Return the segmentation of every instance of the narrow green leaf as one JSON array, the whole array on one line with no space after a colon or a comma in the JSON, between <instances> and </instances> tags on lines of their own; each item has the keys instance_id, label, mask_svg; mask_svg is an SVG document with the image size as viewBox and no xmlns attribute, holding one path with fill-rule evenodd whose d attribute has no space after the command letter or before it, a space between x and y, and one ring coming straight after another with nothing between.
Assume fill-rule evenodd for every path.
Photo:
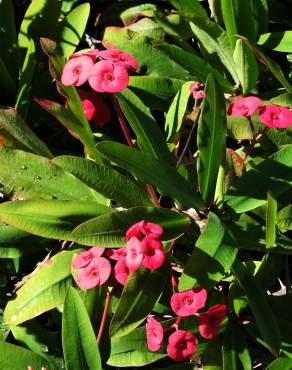
<instances>
[{"instance_id":1,"label":"narrow green leaf","mask_svg":"<svg viewBox=\"0 0 292 370\"><path fill-rule=\"evenodd\" d=\"M237 213L245 212L256 208L266 203L266 195L268 191L275 199L284 192L290 189L292 182L292 145L287 145L277 152L253 168L233 184L226 195L225 200L232 209Z\"/></svg>"},{"instance_id":2,"label":"narrow green leaf","mask_svg":"<svg viewBox=\"0 0 292 370\"><path fill-rule=\"evenodd\" d=\"M16 145L21 149L24 149L31 152L48 157L53 157L50 151L44 142L36 136L34 132L30 128L23 119L21 115L13 108L4 108L4 107L0 109L0 133L5 137L7 133L12 139L16 141Z\"/></svg>"},{"instance_id":3,"label":"narrow green leaf","mask_svg":"<svg viewBox=\"0 0 292 370\"><path fill-rule=\"evenodd\" d=\"M150 111L138 97L134 93L127 89L126 89L118 94L118 99L122 110L135 133L137 137L138 143L143 152L144 152L156 159L162 161L167 165L174 165L174 161L165 142L164 137L159 127L152 116Z\"/></svg>"},{"instance_id":4,"label":"narrow green leaf","mask_svg":"<svg viewBox=\"0 0 292 370\"><path fill-rule=\"evenodd\" d=\"M33 200L6 202L0 205L0 219L6 223L25 231L44 237L64 240L69 239L72 230L81 223L89 219L112 211L112 209L101 205L95 202L91 202L66 200L38 200Z\"/></svg>"},{"instance_id":5,"label":"narrow green leaf","mask_svg":"<svg viewBox=\"0 0 292 370\"><path fill-rule=\"evenodd\" d=\"M183 120L187 107L190 96L190 92L189 88L191 84L191 82L184 83L175 96L172 102L166 115L165 122L165 129L167 133L167 141L170 141L173 137L179 130L182 124Z\"/></svg>"},{"instance_id":6,"label":"narrow green leaf","mask_svg":"<svg viewBox=\"0 0 292 370\"><path fill-rule=\"evenodd\" d=\"M292 359L288 358L279 358L275 360L267 366L266 370L291 370L292 368Z\"/></svg>"},{"instance_id":7,"label":"narrow green leaf","mask_svg":"<svg viewBox=\"0 0 292 370\"><path fill-rule=\"evenodd\" d=\"M205 287L207 289L212 288L215 283L221 280L224 275L228 272L236 256L237 252L236 246L234 246L234 242L228 233L226 233L224 224L221 221L214 213L210 212L208 217L208 221L205 229L197 241L192 253L185 265L184 270L179 282L179 290L181 291L191 289L196 285Z\"/></svg>"},{"instance_id":8,"label":"narrow green leaf","mask_svg":"<svg viewBox=\"0 0 292 370\"><path fill-rule=\"evenodd\" d=\"M206 206L209 206L214 200L217 178L220 166L224 166L225 160L226 121L225 99L223 94L214 78L210 75L207 80L205 89L206 95L203 101L201 114L199 120L197 139L197 143L199 151L199 159L197 163L197 167L200 191L201 194Z\"/></svg>"},{"instance_id":9,"label":"narrow green leaf","mask_svg":"<svg viewBox=\"0 0 292 370\"><path fill-rule=\"evenodd\" d=\"M43 366L49 370L57 370L57 368L53 366L44 359L38 355L33 352L26 349L25 348L8 343L0 343L1 358L0 359L0 368L5 369L22 370L27 369L29 365L35 369L41 369Z\"/></svg>"},{"instance_id":10,"label":"narrow green leaf","mask_svg":"<svg viewBox=\"0 0 292 370\"><path fill-rule=\"evenodd\" d=\"M267 200L266 221L266 246L267 248L271 248L275 246L276 237L276 233L277 213L277 201L272 197L270 193L268 193L267 196Z\"/></svg>"},{"instance_id":11,"label":"narrow green leaf","mask_svg":"<svg viewBox=\"0 0 292 370\"><path fill-rule=\"evenodd\" d=\"M5 97L14 98L16 93L16 85L12 77L2 59L1 57L0 59L0 75L1 81L0 90L1 94Z\"/></svg>"},{"instance_id":12,"label":"narrow green leaf","mask_svg":"<svg viewBox=\"0 0 292 370\"><path fill-rule=\"evenodd\" d=\"M21 71L17 96L15 107L18 113L22 114L25 118L28 107L30 103L30 95L33 75L36 62L35 57L35 45L33 39L31 39L28 47Z\"/></svg>"},{"instance_id":13,"label":"narrow green leaf","mask_svg":"<svg viewBox=\"0 0 292 370\"><path fill-rule=\"evenodd\" d=\"M60 42L59 44L62 50L64 56L67 57L71 55L75 50L81 40L89 17L90 11L90 3L83 3L75 8L67 15L59 26L59 38Z\"/></svg>"},{"instance_id":14,"label":"narrow green leaf","mask_svg":"<svg viewBox=\"0 0 292 370\"><path fill-rule=\"evenodd\" d=\"M245 266L237 258L232 267L232 271L241 286L245 290L248 300L249 304L260 332L263 340L265 341L272 353L276 355L279 353L281 346L281 341L280 334L276 319L272 312L270 307L267 301L265 293L260 288L254 279L248 273Z\"/></svg>"},{"instance_id":15,"label":"narrow green leaf","mask_svg":"<svg viewBox=\"0 0 292 370\"><path fill-rule=\"evenodd\" d=\"M159 299L162 293L167 277L167 272L169 265L166 261L161 268L157 270L150 270L143 267L133 273L131 273L123 290L119 303L112 320L110 329L111 337L114 338L120 337L126 335L140 325L151 312L156 303Z\"/></svg>"},{"instance_id":16,"label":"narrow green leaf","mask_svg":"<svg viewBox=\"0 0 292 370\"><path fill-rule=\"evenodd\" d=\"M101 245L105 247L119 247L125 244L125 242L122 238L125 234L128 228L133 224L139 221L143 220L156 223L162 226L164 230L162 240L172 240L183 234L189 222L189 218L186 216L170 210L162 208L146 207L136 207L128 210L116 212L106 215L99 216L80 225L72 232L70 239L82 244L92 246Z\"/></svg>"},{"instance_id":17,"label":"narrow green leaf","mask_svg":"<svg viewBox=\"0 0 292 370\"><path fill-rule=\"evenodd\" d=\"M70 199L102 202L104 198L99 194L76 178L53 163L50 159L33 154L18 150L13 150L5 148L0 150L0 160L1 158L0 174L1 192L8 196L14 195L15 198L28 199L38 198L53 199Z\"/></svg>"},{"instance_id":18,"label":"narrow green leaf","mask_svg":"<svg viewBox=\"0 0 292 370\"><path fill-rule=\"evenodd\" d=\"M186 14L184 15L193 16L207 17L207 14L204 8L203 8L198 0L170 0L170 3L174 6L181 12L185 13Z\"/></svg>"},{"instance_id":19,"label":"narrow green leaf","mask_svg":"<svg viewBox=\"0 0 292 370\"><path fill-rule=\"evenodd\" d=\"M103 195L109 199L116 201L119 205L127 207L136 206L150 206L152 204L143 186L138 184L129 178L109 167L101 166L94 161L72 156L61 156L53 159L53 163L74 175L77 178L94 190Z\"/></svg>"},{"instance_id":20,"label":"narrow green leaf","mask_svg":"<svg viewBox=\"0 0 292 370\"><path fill-rule=\"evenodd\" d=\"M44 37L49 37L53 39L55 38L56 34L57 25L61 10L62 1L58 0L33 0L27 9L20 27L18 38L18 43L20 48L28 48L31 37L34 39L36 45L41 34L43 38Z\"/></svg>"},{"instance_id":21,"label":"narrow green leaf","mask_svg":"<svg viewBox=\"0 0 292 370\"><path fill-rule=\"evenodd\" d=\"M279 212L277 216L277 224L281 229L288 230L292 230L292 205L288 205L288 206L282 209Z\"/></svg>"},{"instance_id":22,"label":"narrow green leaf","mask_svg":"<svg viewBox=\"0 0 292 370\"><path fill-rule=\"evenodd\" d=\"M237 67L237 71L242 88L243 95L250 93L253 88L254 88L257 81L259 73L258 68L257 62L253 52L240 38L236 42L234 51L233 56L234 61Z\"/></svg>"},{"instance_id":23,"label":"narrow green leaf","mask_svg":"<svg viewBox=\"0 0 292 370\"><path fill-rule=\"evenodd\" d=\"M289 31L275 32L271 32L262 34L259 38L257 42L258 45L280 52L284 52L291 53L292 51L292 32L290 29Z\"/></svg>"},{"instance_id":24,"label":"narrow green leaf","mask_svg":"<svg viewBox=\"0 0 292 370\"><path fill-rule=\"evenodd\" d=\"M17 86L18 80L18 68L19 70L18 61L17 34L16 29L13 1L11 0L2 0L0 3L0 22L1 26L0 31L0 43L2 52L1 57L6 68L12 79L15 86ZM3 82L1 80L1 85Z\"/></svg>"},{"instance_id":25,"label":"narrow green leaf","mask_svg":"<svg viewBox=\"0 0 292 370\"><path fill-rule=\"evenodd\" d=\"M233 50L231 46L230 40L226 33L220 26L213 22L207 19L203 19L199 17L195 17L190 24L191 28L198 41L204 50L207 58L214 61L214 55L219 59L221 63L221 67L225 68L229 72L233 79L235 83L238 83L238 77L237 73L236 66L232 58Z\"/></svg>"},{"instance_id":26,"label":"narrow green leaf","mask_svg":"<svg viewBox=\"0 0 292 370\"><path fill-rule=\"evenodd\" d=\"M202 207L202 202L200 196L184 178L177 172L175 168L168 165L153 158L147 154L121 144L113 142L104 142L97 145L98 151L107 158L111 160L125 169L131 172L141 181L145 183L149 183L155 185L160 192L164 195L168 195L173 197L180 202L188 206L198 208Z\"/></svg>"},{"instance_id":27,"label":"narrow green leaf","mask_svg":"<svg viewBox=\"0 0 292 370\"><path fill-rule=\"evenodd\" d=\"M29 279L25 283L17 292L16 296L13 300L9 301L4 311L4 322L8 325L16 325L31 319L64 303L66 292L68 288L72 283L71 272L71 261L74 253L82 251L79 249L69 251L64 251L57 254L48 260L43 262L31 275Z\"/></svg>"},{"instance_id":28,"label":"narrow green leaf","mask_svg":"<svg viewBox=\"0 0 292 370\"><path fill-rule=\"evenodd\" d=\"M221 0L222 13L226 31L229 36L234 49L236 41L235 35L241 35L247 37L251 42L255 42L256 38L255 29L255 25L253 17L253 1L247 0L243 2L239 0Z\"/></svg>"},{"instance_id":29,"label":"narrow green leaf","mask_svg":"<svg viewBox=\"0 0 292 370\"><path fill-rule=\"evenodd\" d=\"M66 369L71 370L89 370L93 369L98 370L102 370L102 366L98 347L93 329L85 307L78 293L73 287L69 287L64 304L64 310L62 324L62 341L65 361Z\"/></svg>"}]
</instances>

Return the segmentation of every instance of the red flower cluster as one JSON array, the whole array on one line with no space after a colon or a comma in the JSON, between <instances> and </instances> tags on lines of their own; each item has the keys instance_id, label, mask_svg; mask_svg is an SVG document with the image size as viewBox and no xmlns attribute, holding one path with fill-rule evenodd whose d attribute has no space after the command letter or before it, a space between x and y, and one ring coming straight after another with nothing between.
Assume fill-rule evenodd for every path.
<instances>
[{"instance_id":1,"label":"red flower cluster","mask_svg":"<svg viewBox=\"0 0 292 370\"><path fill-rule=\"evenodd\" d=\"M289 107L274 104L262 105L262 101L258 98L253 96L249 96L240 99L235 102L230 104L227 113L231 116L243 116L247 117L254 113L258 110L259 115L259 119L268 127L273 128L286 128L292 125L292 113L289 109Z\"/></svg>"},{"instance_id":2,"label":"red flower cluster","mask_svg":"<svg viewBox=\"0 0 292 370\"><path fill-rule=\"evenodd\" d=\"M171 307L178 317L176 323L169 328L164 329L160 323L152 317L147 317L146 329L147 343L149 350L154 352L159 350L163 342L164 332L173 329L176 331L168 337L167 353L170 358L176 361L185 361L197 352L196 346L198 343L198 339L191 332L179 329L178 327L182 317L187 317L193 315L199 316L199 332L202 337L209 340L214 338L217 334L221 323L226 316L227 312L226 305L223 304L211 306L205 313L198 313L198 310L204 307L207 299L207 291L203 288L196 288L186 291L173 294L171 298Z\"/></svg>"},{"instance_id":3,"label":"red flower cluster","mask_svg":"<svg viewBox=\"0 0 292 370\"><path fill-rule=\"evenodd\" d=\"M106 255L112 260L117 261L114 267L114 273L115 279L123 286L126 282L130 273L138 269L142 265L149 269L157 269L161 267L165 260L165 256L160 238L163 233L163 228L154 223L146 222L142 220L129 228L124 239L127 240L127 246L122 248L107 250ZM105 283L110 277L112 269L110 261L106 258L102 256L105 250L103 247L93 247L87 251L79 253L73 260L71 264L72 268L77 270L76 281L79 287L83 289L89 289Z\"/></svg>"},{"instance_id":4,"label":"red flower cluster","mask_svg":"<svg viewBox=\"0 0 292 370\"><path fill-rule=\"evenodd\" d=\"M203 99L205 97L204 84L200 82L194 81L196 82L192 82L189 88L190 92L191 93L192 93L194 99L197 100Z\"/></svg>"},{"instance_id":5,"label":"red flower cluster","mask_svg":"<svg viewBox=\"0 0 292 370\"><path fill-rule=\"evenodd\" d=\"M94 91L79 90L78 92L81 99L85 115L88 121L93 119L94 123L101 127L111 119L111 115L109 107L105 104L100 96L94 92L103 93L103 92L112 93L117 93L127 87L129 78L128 70L136 71L138 67L138 63L132 55L125 53L118 49L99 50L95 49L84 53L76 54L71 55L70 59L64 66L61 78L62 84L66 86L73 85L79 87L88 81L89 85Z\"/></svg>"}]
</instances>

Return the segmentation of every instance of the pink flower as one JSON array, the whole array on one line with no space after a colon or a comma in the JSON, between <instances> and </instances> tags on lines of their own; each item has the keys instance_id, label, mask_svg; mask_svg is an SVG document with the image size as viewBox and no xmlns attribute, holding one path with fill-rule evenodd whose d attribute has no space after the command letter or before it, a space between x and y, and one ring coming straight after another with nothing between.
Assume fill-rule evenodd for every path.
<instances>
[{"instance_id":1,"label":"pink flower","mask_svg":"<svg viewBox=\"0 0 292 370\"><path fill-rule=\"evenodd\" d=\"M260 108L259 113L259 119L267 126L271 128L286 128L292 125L292 113L289 109L288 107L278 106L280 105L265 105Z\"/></svg>"},{"instance_id":2,"label":"pink flower","mask_svg":"<svg viewBox=\"0 0 292 370\"><path fill-rule=\"evenodd\" d=\"M193 354L197 352L196 346L198 343L198 339L190 332L182 330L178 330L171 334L168 341L167 352L168 356L175 361L184 361L190 358Z\"/></svg>"},{"instance_id":3,"label":"pink flower","mask_svg":"<svg viewBox=\"0 0 292 370\"><path fill-rule=\"evenodd\" d=\"M160 225L142 220L134 224L127 230L126 235L124 239L129 239L134 236L141 240L145 237L143 236L148 236L155 239L159 239L162 235L163 233L163 229Z\"/></svg>"},{"instance_id":4,"label":"pink flower","mask_svg":"<svg viewBox=\"0 0 292 370\"><path fill-rule=\"evenodd\" d=\"M112 259L118 261L125 258L127 254L127 252L126 248L120 248L116 249L111 249L107 251L107 256Z\"/></svg>"},{"instance_id":5,"label":"pink flower","mask_svg":"<svg viewBox=\"0 0 292 370\"><path fill-rule=\"evenodd\" d=\"M79 86L86 82L88 78L89 74L92 69L94 65L94 63L90 57L86 56L82 56L77 58L71 59L66 63L63 69L61 80L62 84L66 86L72 85Z\"/></svg>"},{"instance_id":6,"label":"pink flower","mask_svg":"<svg viewBox=\"0 0 292 370\"><path fill-rule=\"evenodd\" d=\"M150 237L145 237L141 243L141 250L144 256L143 259L142 263L146 268L151 269L156 269L160 268L163 264L165 260L165 255L163 249L162 243L159 240L153 239Z\"/></svg>"},{"instance_id":7,"label":"pink flower","mask_svg":"<svg viewBox=\"0 0 292 370\"><path fill-rule=\"evenodd\" d=\"M88 266L89 264L93 259L93 258L98 257L102 255L105 249L106 248L100 247L93 247L87 251L82 252L77 255L74 259L71 264L72 268L77 269L79 269Z\"/></svg>"},{"instance_id":8,"label":"pink flower","mask_svg":"<svg viewBox=\"0 0 292 370\"><path fill-rule=\"evenodd\" d=\"M125 258L123 259L118 260L114 268L114 272L115 278L121 285L125 285L128 279L130 272L126 264Z\"/></svg>"},{"instance_id":9,"label":"pink flower","mask_svg":"<svg viewBox=\"0 0 292 370\"><path fill-rule=\"evenodd\" d=\"M78 285L81 289L88 289L96 287L96 286L104 284L108 279L111 273L111 267L110 263L106 258L102 257L95 257L88 266L82 268L77 271L77 276L76 280Z\"/></svg>"},{"instance_id":10,"label":"pink flower","mask_svg":"<svg viewBox=\"0 0 292 370\"><path fill-rule=\"evenodd\" d=\"M245 97L238 100L233 103L230 104L227 113L231 116L245 116L245 117L249 116L255 112L261 105L261 99L258 98L253 96L248 96L250 97Z\"/></svg>"},{"instance_id":11,"label":"pink flower","mask_svg":"<svg viewBox=\"0 0 292 370\"><path fill-rule=\"evenodd\" d=\"M127 70L122 66L116 64L111 61L105 60L97 62L91 70L88 79L89 84L92 88L94 90L98 92L103 92L116 93L121 91L126 88L128 84L129 76ZM79 58L75 59L78 60Z\"/></svg>"},{"instance_id":12,"label":"pink flower","mask_svg":"<svg viewBox=\"0 0 292 370\"><path fill-rule=\"evenodd\" d=\"M221 304L219 305L215 305L209 308L205 313L201 313L199 316L199 331L202 337L206 338L207 339L213 339L217 334L219 330L220 324L226 316L227 312L227 308L225 304Z\"/></svg>"},{"instance_id":13,"label":"pink flower","mask_svg":"<svg viewBox=\"0 0 292 370\"><path fill-rule=\"evenodd\" d=\"M185 317L190 316L197 313L199 309L201 309L205 305L207 297L207 291L203 288L193 288L193 289L173 294L171 298L171 308L177 315L181 317Z\"/></svg>"},{"instance_id":14,"label":"pink flower","mask_svg":"<svg viewBox=\"0 0 292 370\"><path fill-rule=\"evenodd\" d=\"M200 91L193 92L193 97L195 100L199 100L204 98L205 96L205 91L203 90L198 90Z\"/></svg>"},{"instance_id":15,"label":"pink flower","mask_svg":"<svg viewBox=\"0 0 292 370\"><path fill-rule=\"evenodd\" d=\"M137 60L135 59L133 55L124 52L118 49L111 49L105 50L99 51L99 52L98 56L102 57L104 59L110 60L116 64L116 65L120 65L127 69L129 69L135 71L137 70L138 66Z\"/></svg>"},{"instance_id":16,"label":"pink flower","mask_svg":"<svg viewBox=\"0 0 292 370\"><path fill-rule=\"evenodd\" d=\"M104 125L110 121L111 117L111 113L110 108L105 104L103 103L99 105L95 112L93 119L94 123L99 127L103 127Z\"/></svg>"},{"instance_id":17,"label":"pink flower","mask_svg":"<svg viewBox=\"0 0 292 370\"><path fill-rule=\"evenodd\" d=\"M146 325L146 329L147 345L149 350L153 352L158 351L160 348L162 344L164 333L164 331L162 325L156 320L152 317L148 316Z\"/></svg>"},{"instance_id":18,"label":"pink flower","mask_svg":"<svg viewBox=\"0 0 292 370\"><path fill-rule=\"evenodd\" d=\"M200 82L195 81L193 82L192 82L189 88L189 91L192 93L196 92L201 89L204 88L204 84Z\"/></svg>"},{"instance_id":19,"label":"pink flower","mask_svg":"<svg viewBox=\"0 0 292 370\"><path fill-rule=\"evenodd\" d=\"M136 237L132 237L127 243L126 247L127 253L126 259L126 264L128 268L131 272L136 270L141 266L143 258L143 255L141 249L141 243Z\"/></svg>"},{"instance_id":20,"label":"pink flower","mask_svg":"<svg viewBox=\"0 0 292 370\"><path fill-rule=\"evenodd\" d=\"M78 90L78 93L80 97L85 115L87 120L89 121L93 118L95 114L97 109L103 104L102 98L97 94L95 92L91 91Z\"/></svg>"},{"instance_id":21,"label":"pink flower","mask_svg":"<svg viewBox=\"0 0 292 370\"><path fill-rule=\"evenodd\" d=\"M92 49L82 53L76 53L71 55L70 58L71 59L78 58L82 56L88 56L94 60L92 61L95 61L97 56L99 56L100 50L96 49Z\"/></svg>"}]
</instances>

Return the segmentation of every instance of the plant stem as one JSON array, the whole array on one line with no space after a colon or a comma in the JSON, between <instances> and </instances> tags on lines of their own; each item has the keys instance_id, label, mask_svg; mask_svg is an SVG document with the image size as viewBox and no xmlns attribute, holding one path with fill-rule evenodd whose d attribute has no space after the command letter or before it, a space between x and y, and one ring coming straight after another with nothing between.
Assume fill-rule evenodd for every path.
<instances>
[{"instance_id":1,"label":"plant stem","mask_svg":"<svg viewBox=\"0 0 292 370\"><path fill-rule=\"evenodd\" d=\"M109 94L116 113L121 127L129 147L134 147L130 134L123 116L123 114L116 98L113 94ZM156 208L160 208L160 204L153 187L151 184L145 184L146 189L151 199L153 204Z\"/></svg>"},{"instance_id":2,"label":"plant stem","mask_svg":"<svg viewBox=\"0 0 292 370\"><path fill-rule=\"evenodd\" d=\"M253 136L252 140L248 148L246 149L243 161L245 161L252 151L254 147L265 134L267 132L268 128L269 127L265 127L265 128L258 136L257 134L253 123L250 117L248 116L247 118L249 122L250 127L252 132L252 136Z\"/></svg>"},{"instance_id":3,"label":"plant stem","mask_svg":"<svg viewBox=\"0 0 292 370\"><path fill-rule=\"evenodd\" d=\"M105 304L102 316L101 322L96 340L98 345L100 343L103 333L106 321L108 309L110 304L111 298L112 296L108 289L107 288L106 301L105 299Z\"/></svg>"}]
</instances>

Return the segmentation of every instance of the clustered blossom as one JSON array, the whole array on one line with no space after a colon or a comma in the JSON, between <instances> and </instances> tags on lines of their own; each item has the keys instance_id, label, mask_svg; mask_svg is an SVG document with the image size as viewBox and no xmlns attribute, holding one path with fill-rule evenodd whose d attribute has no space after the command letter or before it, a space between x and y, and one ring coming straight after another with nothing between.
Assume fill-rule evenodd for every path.
<instances>
[{"instance_id":1,"label":"clustered blossom","mask_svg":"<svg viewBox=\"0 0 292 370\"><path fill-rule=\"evenodd\" d=\"M197 100L203 99L205 97L204 84L200 82L196 81L195 81L193 82L192 82L189 88L190 92L191 93L192 93L194 99Z\"/></svg>"},{"instance_id":2,"label":"clustered blossom","mask_svg":"<svg viewBox=\"0 0 292 370\"><path fill-rule=\"evenodd\" d=\"M112 272L112 262L116 262L113 270L114 276L118 283L124 286L130 273L137 270L142 265L149 269L157 269L161 267L165 260L165 256L161 239L163 232L163 228L156 224L142 220L132 226L128 229L124 238L127 242L125 247L114 249L108 249L104 257L105 248L101 247L94 247L86 251L79 253L72 261L71 266L76 271L76 281L79 287L83 289L90 289L107 282Z\"/></svg>"},{"instance_id":3,"label":"clustered blossom","mask_svg":"<svg viewBox=\"0 0 292 370\"><path fill-rule=\"evenodd\" d=\"M174 329L175 331L168 337L167 350L168 356L175 361L184 361L188 359L197 352L196 346L199 342L197 337L192 332L179 329L179 325L183 317L188 317L194 315L200 319L198 325L200 335L204 338L210 340L214 338L218 333L221 323L227 315L227 309L226 305L222 304L212 306L205 312L201 313L197 312L205 306L207 298L207 291L203 288L194 288L186 291L175 293L172 295L170 303L172 309L177 316L177 319L175 324L168 328L163 328L159 321L148 315L146 326L146 336L148 349L153 352L158 351L161 347L163 343L164 333Z\"/></svg>"},{"instance_id":4,"label":"clustered blossom","mask_svg":"<svg viewBox=\"0 0 292 370\"><path fill-rule=\"evenodd\" d=\"M78 92L81 99L85 115L88 121L93 119L94 123L101 127L105 124L110 121L111 117L110 109L103 101L101 97L96 93L116 93L121 91L128 86L129 78L128 70L136 71L138 67L138 63L133 56L118 49L99 50L95 49L86 52L72 55L65 65L62 72L61 81L63 85L68 86L72 85L79 87L87 82L92 89L88 91L80 90Z\"/></svg>"},{"instance_id":5,"label":"clustered blossom","mask_svg":"<svg viewBox=\"0 0 292 370\"><path fill-rule=\"evenodd\" d=\"M258 111L259 118L267 127L272 128L286 128L292 125L292 113L289 109L289 107L272 104L263 105L261 99L253 96L249 96L247 97L241 98L230 104L227 113L231 116L241 116L248 117L254 113Z\"/></svg>"}]
</instances>

